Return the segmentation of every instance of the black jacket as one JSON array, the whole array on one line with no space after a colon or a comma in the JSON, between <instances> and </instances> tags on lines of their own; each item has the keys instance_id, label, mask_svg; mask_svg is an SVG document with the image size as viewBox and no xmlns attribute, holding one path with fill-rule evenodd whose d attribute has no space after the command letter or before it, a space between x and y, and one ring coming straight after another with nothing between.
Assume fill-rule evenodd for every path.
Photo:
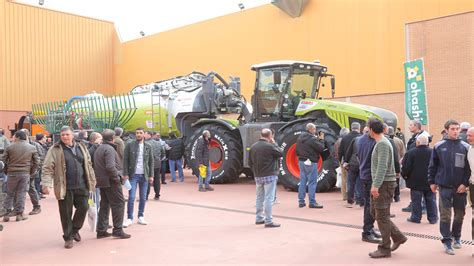
<instances>
[{"instance_id":1,"label":"black jacket","mask_svg":"<svg viewBox=\"0 0 474 266\"><path fill-rule=\"evenodd\" d=\"M123 173L124 176L129 176L130 178L135 174L137 162L137 159L139 151L139 145L138 141L132 141L126 145L124 152ZM148 180L149 177L154 177L154 165L153 152L152 148L150 144L144 141L143 145L143 166L145 178Z\"/></svg>"},{"instance_id":2,"label":"black jacket","mask_svg":"<svg viewBox=\"0 0 474 266\"><path fill-rule=\"evenodd\" d=\"M252 170L255 177L259 177L270 176L278 175L279 165L279 160L282 156L282 150L274 144L272 144L262 138L255 143L251 146L249 156L249 164Z\"/></svg>"},{"instance_id":3,"label":"black jacket","mask_svg":"<svg viewBox=\"0 0 474 266\"><path fill-rule=\"evenodd\" d=\"M423 131L425 130L421 130L420 132L413 134L411 138L408 140L407 145L407 151L416 147L416 140L419 135L425 132ZM429 143L431 143L432 139L432 137L430 136L427 138L429 139Z\"/></svg>"},{"instance_id":4,"label":"black jacket","mask_svg":"<svg viewBox=\"0 0 474 266\"><path fill-rule=\"evenodd\" d=\"M347 152L350 146L350 145L355 138L361 135L361 134L356 131L352 131L346 135L342 138L341 143L339 147L338 155L338 159L341 163L342 162L342 158ZM351 159L349 158L345 158L345 161L349 161Z\"/></svg>"},{"instance_id":5,"label":"black jacket","mask_svg":"<svg viewBox=\"0 0 474 266\"><path fill-rule=\"evenodd\" d=\"M94 170L96 177L96 187L101 188L105 187L109 187L113 184L118 184L120 181L121 170L122 168L120 165L120 160L114 144L107 143L103 143L96 148L94 155Z\"/></svg>"},{"instance_id":6,"label":"black jacket","mask_svg":"<svg viewBox=\"0 0 474 266\"><path fill-rule=\"evenodd\" d=\"M201 165L209 166L209 150L208 145L209 147L209 141L204 139L204 137L200 137L198 140L197 146L196 149L196 157L198 164L199 165L203 164Z\"/></svg>"},{"instance_id":7,"label":"black jacket","mask_svg":"<svg viewBox=\"0 0 474 266\"><path fill-rule=\"evenodd\" d=\"M308 132L304 132L300 134L297 140L296 147L296 152L299 160L304 161L308 159L313 162L318 163L320 155L323 151L325 147L325 143L314 135Z\"/></svg>"},{"instance_id":8,"label":"black jacket","mask_svg":"<svg viewBox=\"0 0 474 266\"><path fill-rule=\"evenodd\" d=\"M432 149L425 145L415 147L406 153L403 159L402 164L401 175L406 181L407 187L416 190L423 191L430 190L428 179L428 168L432 151Z\"/></svg>"},{"instance_id":9,"label":"black jacket","mask_svg":"<svg viewBox=\"0 0 474 266\"><path fill-rule=\"evenodd\" d=\"M169 160L181 160L184 154L184 149L185 149L183 140L180 138L175 138L173 139L168 140L167 144L169 145L171 149L169 151L169 157L168 155Z\"/></svg>"},{"instance_id":10,"label":"black jacket","mask_svg":"<svg viewBox=\"0 0 474 266\"><path fill-rule=\"evenodd\" d=\"M342 163L348 163L349 165L349 170L353 171L354 172L359 172L359 168L360 164L357 151L357 146L356 144L358 139L357 137L353 139L352 140L350 144L344 155L344 162Z\"/></svg>"},{"instance_id":11,"label":"black jacket","mask_svg":"<svg viewBox=\"0 0 474 266\"><path fill-rule=\"evenodd\" d=\"M469 180L471 173L467 155L469 148L469 144L466 143L459 139L455 140L445 139L436 144L432 152L428 173L428 180L430 184L434 184L448 188L457 188L462 184L469 187Z\"/></svg>"}]
</instances>

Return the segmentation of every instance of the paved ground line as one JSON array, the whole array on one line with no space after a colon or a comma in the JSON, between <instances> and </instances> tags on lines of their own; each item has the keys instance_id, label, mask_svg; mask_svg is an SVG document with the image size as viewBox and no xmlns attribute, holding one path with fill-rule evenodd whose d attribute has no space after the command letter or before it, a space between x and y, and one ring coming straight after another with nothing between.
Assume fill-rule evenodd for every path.
<instances>
[{"instance_id":1,"label":"paved ground line","mask_svg":"<svg viewBox=\"0 0 474 266\"><path fill-rule=\"evenodd\" d=\"M289 216L278 215L274 215L275 218L297 221L327 225L341 227L357 229L362 230L362 226L334 222L324 221L312 219ZM197 204L178 202L172 201L160 200L160 202L171 204L201 208L216 210L238 213L246 214L255 215L255 212L245 211L220 207L210 206ZM424 239L428 239L432 240L441 241L441 237L432 235L416 233L408 232L402 232L407 236L419 238ZM460 241L465 245L473 245L473 241L464 240Z\"/></svg>"}]
</instances>

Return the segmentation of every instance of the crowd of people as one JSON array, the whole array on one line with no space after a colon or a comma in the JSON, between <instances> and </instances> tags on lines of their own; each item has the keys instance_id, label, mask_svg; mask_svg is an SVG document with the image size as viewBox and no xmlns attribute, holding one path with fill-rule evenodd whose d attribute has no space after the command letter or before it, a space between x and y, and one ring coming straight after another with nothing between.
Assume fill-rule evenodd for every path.
<instances>
[{"instance_id":1,"label":"crowd of people","mask_svg":"<svg viewBox=\"0 0 474 266\"><path fill-rule=\"evenodd\" d=\"M172 132L166 142L161 138L160 133L137 128L132 138L120 128L98 132L81 131L74 133L72 129L66 126L60 130L59 141L52 143L41 133L36 134L34 141L28 131L23 129L16 132L11 143L0 128L0 179L4 193L0 193L1 214L5 223L13 217L19 222L29 218L24 213L26 195L27 191L34 209L28 215L38 215L41 211L40 200L52 191L58 202L65 248L72 248L75 242L81 241L80 233L92 200L98 203L97 238L113 237L124 239L132 237L123 230L132 225L136 216L138 224L146 225L145 208L152 186L155 194L153 200L160 200L162 185L166 184L165 173L169 164L172 182L184 182L183 168L184 142ZM370 119L363 129L358 121L352 123L350 129L341 129L340 136L335 145L335 156L339 160L342 178L341 192L347 208L358 206L363 209L361 241L378 244L377 249L368 255L373 258L388 257L408 240L391 220L390 209L392 202L400 202L400 178L404 179L410 191L410 205L401 210L410 212L407 222L420 223L424 214L431 225L439 223L443 246L446 254L455 255L454 249L461 248L461 229L468 199L467 192L471 190L470 199L472 207L474 186L474 128L469 124L448 120L442 133L444 138L431 148L432 136L423 129L419 121L410 121L409 128L412 135L407 141L399 128L395 129L376 119ZM256 184L256 224L276 229L282 225L273 221L272 206L275 202L279 167L283 151L275 142L272 129L264 128L261 132L261 139L250 147L249 162ZM324 205L316 199L319 157L326 159L330 154L330 147L325 139L325 135L314 123L307 123L305 132L300 133L296 143L296 150L300 172L300 180L297 199L299 208L307 207L321 209ZM198 192L214 191L209 184L211 173L209 154L210 131L204 130L196 146L196 160L198 168ZM138 214L134 215L134 206L138 189ZM128 191L127 200L123 193L123 185ZM109 213L112 213L112 225L109 225ZM373 229L376 220L379 232ZM125 219L125 202L127 206Z\"/></svg>"}]
</instances>

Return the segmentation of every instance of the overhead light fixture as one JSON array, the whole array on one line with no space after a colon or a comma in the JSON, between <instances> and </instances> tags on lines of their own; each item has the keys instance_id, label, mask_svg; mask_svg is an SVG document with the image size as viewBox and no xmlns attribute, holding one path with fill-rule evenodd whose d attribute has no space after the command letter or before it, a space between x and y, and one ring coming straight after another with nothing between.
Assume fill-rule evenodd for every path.
<instances>
[{"instance_id":1,"label":"overhead light fixture","mask_svg":"<svg viewBox=\"0 0 474 266\"><path fill-rule=\"evenodd\" d=\"M243 3L239 3L238 6L240 9L241 10L245 9L245 7Z\"/></svg>"},{"instance_id":2,"label":"overhead light fixture","mask_svg":"<svg viewBox=\"0 0 474 266\"><path fill-rule=\"evenodd\" d=\"M144 31L141 31L139 32L142 37L146 36L145 35Z\"/></svg>"},{"instance_id":3,"label":"overhead light fixture","mask_svg":"<svg viewBox=\"0 0 474 266\"><path fill-rule=\"evenodd\" d=\"M44 0L39 0L39 3L37 4L42 5L44 4Z\"/></svg>"}]
</instances>

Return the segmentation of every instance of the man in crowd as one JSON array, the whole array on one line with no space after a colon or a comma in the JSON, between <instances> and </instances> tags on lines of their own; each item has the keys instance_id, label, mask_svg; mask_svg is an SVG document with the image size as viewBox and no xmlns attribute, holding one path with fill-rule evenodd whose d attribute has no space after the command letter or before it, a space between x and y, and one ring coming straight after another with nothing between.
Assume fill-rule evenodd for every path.
<instances>
[{"instance_id":1,"label":"man in crowd","mask_svg":"<svg viewBox=\"0 0 474 266\"><path fill-rule=\"evenodd\" d=\"M343 167L341 167L347 171L347 203L346 207L351 208L355 202L354 201L354 194L358 195L360 191L356 189L358 183L360 183L359 177L359 173L358 164L354 161L356 158L356 154L352 152L348 152L352 147L355 138L359 137L361 135L360 131L361 127L360 123L354 121L351 125L351 132L343 137L339 149L339 158L343 163ZM352 158L352 168L350 163Z\"/></svg>"},{"instance_id":2,"label":"man in crowd","mask_svg":"<svg viewBox=\"0 0 474 266\"><path fill-rule=\"evenodd\" d=\"M344 152L340 147L341 147L342 139L351 131L347 128L341 128L340 132L339 133L339 137L335 143L334 146L335 156L338 160L340 168L341 174L341 192L343 200L344 201L348 200L347 199L347 182L348 184L347 177L347 173L346 168L343 167L343 162L344 154L341 154L341 151Z\"/></svg>"},{"instance_id":3,"label":"man in crowd","mask_svg":"<svg viewBox=\"0 0 474 266\"><path fill-rule=\"evenodd\" d=\"M436 204L436 194L431 191L428 181L428 168L431 156L432 150L428 145L429 141L427 135L419 135L416 142L417 146L406 153L407 154L403 157L402 168L402 176L405 178L407 186L410 190L412 203L412 210L411 217L407 218L407 222L420 223L422 216L422 198L426 202L427 217L430 224L436 224L438 219Z\"/></svg>"},{"instance_id":4,"label":"man in crowd","mask_svg":"<svg viewBox=\"0 0 474 266\"><path fill-rule=\"evenodd\" d=\"M368 121L370 135L376 142L372 152L371 163L372 186L371 189L371 214L376 220L382 236L382 242L378 247L376 251L369 253L370 258L377 258L390 257L392 251L395 251L399 246L407 241L407 238L402 234L398 228L390 219L390 205L392 201L395 189L397 185L394 161L394 150L388 138L384 137L384 125L380 120L372 119ZM391 246L391 238L393 241L393 246Z\"/></svg>"},{"instance_id":5,"label":"man in crowd","mask_svg":"<svg viewBox=\"0 0 474 266\"><path fill-rule=\"evenodd\" d=\"M468 160L470 167L471 174L470 177L469 188L471 204L472 212L472 240L474 243L474 127L472 127L468 129L466 138L468 142L470 145L468 153ZM474 252L473 255L474 257Z\"/></svg>"},{"instance_id":6,"label":"man in crowd","mask_svg":"<svg viewBox=\"0 0 474 266\"><path fill-rule=\"evenodd\" d=\"M154 136L154 139L160 143L163 149L162 153L161 162L161 184L167 184L166 182L166 178L167 162L166 151L170 149L170 148L162 138L160 132L156 132ZM154 178L158 178L160 177L156 177Z\"/></svg>"},{"instance_id":7,"label":"man in crowd","mask_svg":"<svg viewBox=\"0 0 474 266\"><path fill-rule=\"evenodd\" d=\"M463 141L467 143L468 143L467 136L467 132L468 130L471 126L469 122L462 122L460 125L460 134L459 138Z\"/></svg>"},{"instance_id":8,"label":"man in crowd","mask_svg":"<svg viewBox=\"0 0 474 266\"><path fill-rule=\"evenodd\" d=\"M298 137L296 145L296 153L298 157L298 161L300 170L300 182L298 190L298 199L299 207L301 208L306 206L305 199L307 189L308 192L309 208L323 208L322 204L316 202L315 195L317 186L318 168L318 164L321 154L325 148L324 137L324 133L320 131L317 138L316 135L317 130L315 124L309 122L306 126L307 132L302 132Z\"/></svg>"},{"instance_id":9,"label":"man in crowd","mask_svg":"<svg viewBox=\"0 0 474 266\"><path fill-rule=\"evenodd\" d=\"M149 143L152 147L153 152L154 168L154 173L153 186L155 194L154 199L155 200L159 200L160 198L161 186L160 177L161 163L161 159L163 155L164 150L162 146L161 147L161 143L152 138L153 134L152 132L148 131L146 132L145 133L145 141ZM148 197L151 190L151 185L149 185L147 191L147 199L148 201Z\"/></svg>"},{"instance_id":10,"label":"man in crowd","mask_svg":"<svg viewBox=\"0 0 474 266\"><path fill-rule=\"evenodd\" d=\"M23 214L25 205L26 193L28 190L31 175L35 174L39 165L39 156L36 148L28 143L28 138L25 132L20 130L14 134L15 141L5 149L3 156L3 160L5 163L5 172L8 176L7 185L7 196L3 206L6 212L3 219L4 222L8 222L10 217L16 215L16 221L22 221L28 218ZM15 205L13 210L13 205Z\"/></svg>"},{"instance_id":11,"label":"man in crowd","mask_svg":"<svg viewBox=\"0 0 474 266\"><path fill-rule=\"evenodd\" d=\"M60 141L54 144L47 153L43 167L42 184L44 194L49 194L49 188L54 187L54 192L55 196L58 201L60 217L63 231L64 246L67 250L73 247L73 240L80 243L81 237L78 231L82 228L89 206L88 202L89 194L95 192L96 180L89 153L85 144L74 141L73 132L69 126L63 126L60 131ZM73 205L76 210L73 215Z\"/></svg>"},{"instance_id":12,"label":"man in crowd","mask_svg":"<svg viewBox=\"0 0 474 266\"><path fill-rule=\"evenodd\" d=\"M390 143L392 147L393 153L394 154L393 158L397 182L397 186L394 193L394 198L393 198L395 202L399 202L400 200L400 192L398 184L399 182L401 168L400 167L400 158L397 147L394 140L389 136L389 127L386 123L383 124L384 128L384 136Z\"/></svg>"},{"instance_id":13,"label":"man in crowd","mask_svg":"<svg viewBox=\"0 0 474 266\"><path fill-rule=\"evenodd\" d=\"M43 133L37 133L35 136L36 141L41 147L43 151L42 156L40 156L40 166L37 172L35 179L35 188L37 192L38 192L41 199L45 198L45 197L42 193L41 187L40 182L41 184L42 167L46 154L49 148L46 143L47 138L46 137Z\"/></svg>"},{"instance_id":14,"label":"man in crowd","mask_svg":"<svg viewBox=\"0 0 474 266\"><path fill-rule=\"evenodd\" d=\"M453 248L457 249L461 248L461 231L466 205L466 189L469 185L469 179L471 174L467 157L469 148L467 143L459 139L459 135L460 127L458 122L454 120L449 120L444 124L447 131L447 138L437 143L434 148L431 157L428 173L429 182L432 192L436 193L437 188L439 191L440 230L442 237L442 242L446 253L450 255L455 255ZM453 209L454 211L454 221L451 220L451 215ZM452 243L454 237L454 245Z\"/></svg>"},{"instance_id":15,"label":"man in crowd","mask_svg":"<svg viewBox=\"0 0 474 266\"><path fill-rule=\"evenodd\" d=\"M201 177L201 170L199 172L198 183L198 191L203 192L210 191L214 190L209 184L212 172L211 170L209 158L209 143L211 136L210 132L208 130L204 130L202 134L202 138L199 139L197 144L196 151L196 159L198 163L199 170L204 166L206 169L206 175Z\"/></svg>"},{"instance_id":16,"label":"man in crowd","mask_svg":"<svg viewBox=\"0 0 474 266\"><path fill-rule=\"evenodd\" d=\"M397 159L399 163L404 156L406 152L405 144L404 143L400 138L396 137L394 128L390 126L388 128L388 133L389 137L393 142L395 145L398 154L398 158L395 159ZM400 175L398 175L397 178L397 187L395 191L394 199L395 203L400 201Z\"/></svg>"},{"instance_id":17,"label":"man in crowd","mask_svg":"<svg viewBox=\"0 0 474 266\"><path fill-rule=\"evenodd\" d=\"M272 211L272 206L275 196L276 186L278 178L279 161L282 156L282 152L280 148L277 147L274 140L272 131L265 127L261 132L261 138L254 144L250 147L249 162L250 166L254 174L256 185L256 220L255 224L265 224L265 228L273 228L280 227L280 224L273 222Z\"/></svg>"},{"instance_id":18,"label":"man in crowd","mask_svg":"<svg viewBox=\"0 0 474 266\"><path fill-rule=\"evenodd\" d=\"M40 213L41 211L41 207L39 203L40 199L40 195L35 186L35 180L38 173L38 170L30 176L28 187L28 194L31 202L33 206L33 210L28 214L31 215L35 215ZM38 169L43 166L42 165L44 160L45 155L45 151L41 145L37 142L32 140L28 129L22 129L20 130L26 133L28 143L31 145L36 149L39 159Z\"/></svg>"},{"instance_id":19,"label":"man in crowd","mask_svg":"<svg viewBox=\"0 0 474 266\"><path fill-rule=\"evenodd\" d=\"M412 134L412 137L408 140L407 145L406 152L416 147L416 140L418 136L422 134L426 135L429 139L429 142L431 142L431 137L427 131L422 130L422 126L420 121L416 120L411 120L409 123L409 130ZM410 202L408 206L403 208L402 209L403 212L412 212L411 199Z\"/></svg>"},{"instance_id":20,"label":"man in crowd","mask_svg":"<svg viewBox=\"0 0 474 266\"><path fill-rule=\"evenodd\" d=\"M116 146L116 150L118 154L121 166L123 165L123 161L124 155L125 144L121 137L122 137L123 133L123 129L119 127L116 127L114 130L115 134L114 139L114 143Z\"/></svg>"},{"instance_id":21,"label":"man in crowd","mask_svg":"<svg viewBox=\"0 0 474 266\"><path fill-rule=\"evenodd\" d=\"M171 182L176 182L176 170L178 170L180 182L184 182L183 165L183 161L182 161L184 153L184 149L185 149L183 140L181 138L177 138L175 133L170 131L169 135L170 139L167 143L168 144L170 148L169 153L169 159L170 171L172 178Z\"/></svg>"},{"instance_id":22,"label":"man in crowd","mask_svg":"<svg viewBox=\"0 0 474 266\"><path fill-rule=\"evenodd\" d=\"M127 144L124 151L124 157L123 176L124 180L129 179L132 188L129 191L129 195L127 207L127 219L124 223L124 227L132 226L133 220L133 215L134 203L137 189L137 185L139 188L139 200L138 223L142 225L146 225L148 224L144 218L144 214L146 199L146 195L148 187L148 183L153 184L154 176L153 172L154 168L153 152L150 144L144 141L144 135L145 133L143 128L136 128L135 135L136 139L130 143Z\"/></svg>"},{"instance_id":23,"label":"man in crowd","mask_svg":"<svg viewBox=\"0 0 474 266\"><path fill-rule=\"evenodd\" d=\"M88 150L91 157L91 160L94 166L94 156L96 151L101 144L102 144L103 138L102 134L98 132L92 132L90 135L89 147Z\"/></svg>"},{"instance_id":24,"label":"man in crowd","mask_svg":"<svg viewBox=\"0 0 474 266\"><path fill-rule=\"evenodd\" d=\"M86 145L87 148L91 147L90 146L90 144L88 140L88 132L85 130L79 130L81 131L77 132L77 141L82 143Z\"/></svg>"},{"instance_id":25,"label":"man in crowd","mask_svg":"<svg viewBox=\"0 0 474 266\"><path fill-rule=\"evenodd\" d=\"M371 204L370 199L372 183L371 164L372 152L375 145L376 141L370 136L368 127L365 127L363 135L357 138L356 146L359 163L359 171L360 179L362 183L362 190L364 201L364 208L362 240L366 242L379 244L380 242L381 235L374 231L374 224L375 220L370 211Z\"/></svg>"},{"instance_id":26,"label":"man in crowd","mask_svg":"<svg viewBox=\"0 0 474 266\"><path fill-rule=\"evenodd\" d=\"M102 134L103 138L103 143L96 150L94 158L94 167L97 183L97 187L100 188L100 193L101 197L97 228L97 238L103 238L111 236L122 239L130 238L130 235L125 233L123 230L123 222L125 206L120 177L122 168L114 141L115 132L107 128ZM110 209L112 213L113 229L112 234L107 231L108 227L109 215Z\"/></svg>"}]
</instances>

